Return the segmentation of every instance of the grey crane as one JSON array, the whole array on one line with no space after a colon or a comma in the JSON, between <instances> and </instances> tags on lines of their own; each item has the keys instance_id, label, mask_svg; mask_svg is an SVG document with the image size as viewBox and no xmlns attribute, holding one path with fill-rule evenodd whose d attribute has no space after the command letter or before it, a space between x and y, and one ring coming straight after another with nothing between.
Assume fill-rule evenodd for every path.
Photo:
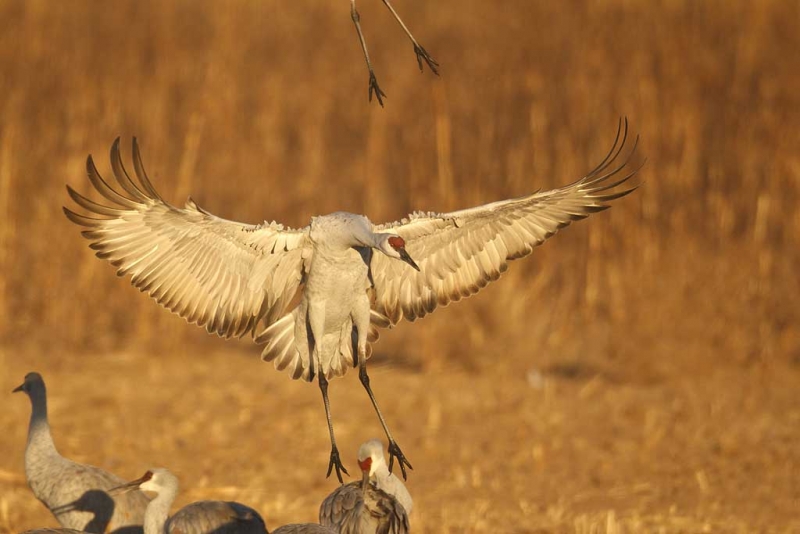
<instances>
[{"instance_id":1,"label":"grey crane","mask_svg":"<svg viewBox=\"0 0 800 534\"><path fill-rule=\"evenodd\" d=\"M323 502L320 508L319 517L320 524L334 528L342 534L403 534L409 531L408 517L412 508L412 499L401 480L390 473L386 465L381 442L377 439L362 443L358 453L358 464L362 472L362 480L343 485L334 490Z\"/></svg>"},{"instance_id":2,"label":"grey crane","mask_svg":"<svg viewBox=\"0 0 800 534\"><path fill-rule=\"evenodd\" d=\"M124 480L100 468L70 461L59 454L53 441L47 415L47 398L45 382L39 373L31 372L26 375L23 384L12 391L26 393L30 399L32 407L25 457L25 470L28 483L35 496L48 508L63 527L94 533L102 533L108 530L119 533L141 533L145 509L149 501L142 492L134 492L123 497L113 498L106 491L124 482Z\"/></svg>"},{"instance_id":3,"label":"grey crane","mask_svg":"<svg viewBox=\"0 0 800 534\"><path fill-rule=\"evenodd\" d=\"M262 517L253 509L240 503L223 501L198 501L185 506L170 517L169 512L179 490L179 483L176 476L165 468L155 468L148 471L140 478L111 489L114 495L123 494L133 490L149 491L157 494L147 507L144 519L144 534L220 534L267 534L266 526Z\"/></svg>"},{"instance_id":4,"label":"grey crane","mask_svg":"<svg viewBox=\"0 0 800 534\"><path fill-rule=\"evenodd\" d=\"M86 532L78 530L69 528L39 528L22 532L21 534L83 534Z\"/></svg>"},{"instance_id":5,"label":"grey crane","mask_svg":"<svg viewBox=\"0 0 800 534\"><path fill-rule=\"evenodd\" d=\"M615 142L603 161L585 177L561 188L445 214L415 212L399 222L375 226L365 216L341 212L311 218L310 226L295 230L274 222L252 225L222 219L201 208L190 198L183 209L170 205L158 194L147 177L135 137L133 141L133 163L138 183L134 182L123 165L117 140L111 148L111 166L121 192L111 187L99 174L90 155L87 161L88 176L93 186L111 205L96 203L67 186L70 197L94 216L80 215L65 207L64 212L71 221L86 228L81 234L90 240L96 255L116 266L118 276L131 275L131 283L176 314L225 338L252 334L256 342L265 344L261 358L296 378L311 382L317 376L324 403L331 444L328 477L334 467L341 483L344 469L336 446L327 391L329 380L358 365L360 381L366 390L389 441L389 470L396 457L404 477L410 464L390 432L371 389L366 363L371 353L370 343L378 339L378 327L392 327L403 319L414 321L441 307L471 295L500 277L511 261L525 256L564 226L609 207L609 202L624 196L637 188L626 183L639 169L626 170L638 140L625 158L620 156L627 141L627 120L620 122ZM299 290L301 297L294 309L289 308Z\"/></svg>"},{"instance_id":6,"label":"grey crane","mask_svg":"<svg viewBox=\"0 0 800 534\"><path fill-rule=\"evenodd\" d=\"M290 524L282 526L272 532L272 534L338 534L337 530L331 527L323 526L319 524L309 523L303 524Z\"/></svg>"},{"instance_id":7,"label":"grey crane","mask_svg":"<svg viewBox=\"0 0 800 534\"><path fill-rule=\"evenodd\" d=\"M368 95L370 103L374 93L380 106L383 107L383 99L387 95L379 88L369 56L365 40L360 23L360 16L355 5L355 0L351 0L351 17L355 25L369 73L369 84ZM438 76L438 64L416 40L388 0L382 0L413 44L414 50L420 71L423 72L423 61L427 64L431 71Z\"/></svg>"}]
</instances>

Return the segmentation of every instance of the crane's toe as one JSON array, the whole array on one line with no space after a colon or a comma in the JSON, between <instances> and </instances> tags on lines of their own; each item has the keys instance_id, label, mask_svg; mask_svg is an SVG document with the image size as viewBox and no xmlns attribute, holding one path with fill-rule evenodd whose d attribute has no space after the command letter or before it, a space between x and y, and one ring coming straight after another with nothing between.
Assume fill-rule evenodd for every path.
<instances>
[{"instance_id":1,"label":"crane's toe","mask_svg":"<svg viewBox=\"0 0 800 534\"><path fill-rule=\"evenodd\" d=\"M392 472L395 457L396 457L402 473L404 480L407 480L406 466L413 471L413 467L407 459L395 441L391 440L388 449L390 458L389 459L389 471Z\"/></svg>"},{"instance_id":2,"label":"crane's toe","mask_svg":"<svg viewBox=\"0 0 800 534\"><path fill-rule=\"evenodd\" d=\"M422 73L423 69L423 60L425 61L432 72L438 76L438 68L439 64L435 61L423 47L415 44L414 49L417 59L419 68Z\"/></svg>"},{"instance_id":3,"label":"crane's toe","mask_svg":"<svg viewBox=\"0 0 800 534\"><path fill-rule=\"evenodd\" d=\"M380 88L378 85L377 80L373 72L370 70L369 87L369 101L372 102L373 92L377 99L377 100L381 107L384 107L383 100L386 96L384 92Z\"/></svg>"},{"instance_id":4,"label":"crane's toe","mask_svg":"<svg viewBox=\"0 0 800 534\"><path fill-rule=\"evenodd\" d=\"M338 449L334 446L331 451L328 469L327 470L326 478L328 478L335 467L337 479L338 477L339 482L343 484L343 478L341 473L344 472L344 474L349 476L348 472L343 465L340 459Z\"/></svg>"}]
</instances>

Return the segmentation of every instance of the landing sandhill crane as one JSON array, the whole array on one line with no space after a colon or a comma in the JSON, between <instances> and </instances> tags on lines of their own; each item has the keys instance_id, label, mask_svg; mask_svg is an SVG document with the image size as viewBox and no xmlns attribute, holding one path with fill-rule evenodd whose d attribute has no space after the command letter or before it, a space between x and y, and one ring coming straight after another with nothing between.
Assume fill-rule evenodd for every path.
<instances>
[{"instance_id":1,"label":"landing sandhill crane","mask_svg":"<svg viewBox=\"0 0 800 534\"><path fill-rule=\"evenodd\" d=\"M63 527L94 533L103 533L109 531L141 534L145 510L149 500L143 493L137 491L114 499L106 491L124 482L124 480L97 467L70 461L59 454L52 439L47 412L47 398L45 382L39 373L31 372L26 375L23 383L12 392L25 392L31 400L32 408L25 457L25 470L28 483L34 494L53 514Z\"/></svg>"},{"instance_id":2,"label":"landing sandhill crane","mask_svg":"<svg viewBox=\"0 0 800 534\"><path fill-rule=\"evenodd\" d=\"M164 468L155 468L148 471L141 477L111 490L113 494L122 494L134 490L149 491L157 494L147 507L144 519L144 534L268 534L263 518L253 509L238 502L214 501L198 501L185 506L170 517L168 512L178 493L179 485L177 477Z\"/></svg>"},{"instance_id":3,"label":"landing sandhill crane","mask_svg":"<svg viewBox=\"0 0 800 534\"><path fill-rule=\"evenodd\" d=\"M380 106L383 107L383 98L387 95L379 88L368 53L366 43L360 24L360 16L355 6L355 0L351 0L351 17L355 25L367 66L369 74L369 86L368 95L370 103L374 93ZM423 61L425 61L432 72L438 76L438 64L416 40L388 0L382 0L413 44L414 50L420 71L423 72Z\"/></svg>"},{"instance_id":4,"label":"landing sandhill crane","mask_svg":"<svg viewBox=\"0 0 800 534\"><path fill-rule=\"evenodd\" d=\"M358 365L360 377L389 441L389 470L396 457L404 478L410 465L388 429L372 391L366 365L379 328L393 326L403 319L413 321L447 304L473 294L502 275L510 261L524 256L568 224L608 207L608 202L631 193L636 187L622 187L639 170L625 171L637 143L626 157L620 157L627 139L627 121L620 124L614 144L604 160L584 178L561 188L445 214L415 212L399 222L374 226L365 216L340 212L312 218L310 225L297 231L274 222L252 225L222 219L199 207L190 197L183 209L170 205L156 192L145 172L137 142L133 139L133 162L138 184L131 179L121 161L118 139L111 148L111 165L121 193L111 187L99 174L90 155L87 161L88 178L111 205L96 203L66 186L73 201L97 216L84 216L63 208L68 219L87 228L82 232L98 255L116 267L118 276L131 275L131 283L176 314L225 338L252 333L256 342L265 344L261 359L273 362L277 370L287 370L293 379L313 380L316 375L323 398L331 444L328 477L334 467L341 483L343 468L334 435L327 389L330 378L343 375L349 367ZM302 293L298 306L288 309L298 290Z\"/></svg>"},{"instance_id":5,"label":"landing sandhill crane","mask_svg":"<svg viewBox=\"0 0 800 534\"><path fill-rule=\"evenodd\" d=\"M358 454L358 464L362 472L362 481L342 485L331 493L323 502L320 508L320 524L332 527L342 534L403 534L409 531L408 517L412 508L412 499L402 482L388 471L383 453L383 446L379 440L371 440L361 445Z\"/></svg>"}]
</instances>

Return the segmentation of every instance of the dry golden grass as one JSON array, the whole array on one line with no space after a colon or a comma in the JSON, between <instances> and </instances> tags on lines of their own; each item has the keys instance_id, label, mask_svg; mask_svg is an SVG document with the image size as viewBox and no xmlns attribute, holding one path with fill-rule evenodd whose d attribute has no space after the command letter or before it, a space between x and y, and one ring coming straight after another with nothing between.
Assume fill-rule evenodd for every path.
<instances>
[{"instance_id":1,"label":"dry golden grass","mask_svg":"<svg viewBox=\"0 0 800 534\"><path fill-rule=\"evenodd\" d=\"M373 221L394 220L414 209L448 210L559 185L589 170L612 142L617 116L626 115L642 139L644 187L608 211L566 230L476 297L384 335L377 348L374 384L390 424L416 468L408 483L418 505L411 522L415 532L799 532L800 495L800 329L798 264L800 253L800 7L794 2L514 2L397 0L397 9L442 67L442 78L418 74L411 47L379 1L359 0L362 22L388 106L383 110L366 102L367 79L346 2L291 1L57 2L0 1L0 365L3 388L12 389L34 368L48 380L57 443L64 454L134 477L152 464L171 467L184 482L181 503L202 498L237 499L260 508L270 525L315 518L317 504L334 485L323 477L329 446L318 389L290 381L261 362L249 342L222 342L162 311L94 257L61 212L67 183L86 193L85 156L93 152L103 173L111 140L138 135L151 178L165 197L178 204L188 195L219 216L253 222L268 218L303 227L311 215L342 209L367 213ZM26 399L10 397L0 415L0 533L55 523L25 487L22 458L28 412ZM352 373L331 386L337 435L345 452L380 432L367 399Z\"/></svg>"}]
</instances>

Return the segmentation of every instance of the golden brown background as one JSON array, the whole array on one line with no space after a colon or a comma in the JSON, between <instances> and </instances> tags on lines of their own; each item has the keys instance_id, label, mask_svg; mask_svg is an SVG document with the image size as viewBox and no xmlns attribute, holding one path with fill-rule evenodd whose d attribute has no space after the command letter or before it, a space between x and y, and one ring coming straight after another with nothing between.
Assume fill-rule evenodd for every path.
<instances>
[{"instance_id":1,"label":"golden brown background","mask_svg":"<svg viewBox=\"0 0 800 534\"><path fill-rule=\"evenodd\" d=\"M314 519L320 501L336 485L323 477L330 448L317 386L293 382L259 360L251 342L224 342L166 313L95 258L61 211L67 182L86 194L85 156L94 153L101 173L110 174L106 151L119 135L127 158L131 136L138 135L151 179L164 196L179 205L188 195L219 216L250 222L272 219L303 227L314 214L343 210L366 213L375 222L398 219L414 209L446 211L571 182L598 162L611 144L618 116L627 116L648 161L640 176L645 186L609 210L569 228L476 297L384 334L377 348L372 382L394 433L415 467L407 486L417 501L411 524L415 532L800 532L800 322L798 277L800 233L800 6L797 2L447 1L396 0L396 8L420 41L441 64L441 78L418 73L411 45L379 0L358 0L367 39L387 106L367 103L367 76L346 1L180 1L3 1L0 9L0 386L10 392L30 369L42 372L49 384L51 421L60 452L132 479L151 466L169 466L183 481L179 504L205 498L239 500L260 509L270 526ZM0 393L0 533L56 524L26 488L22 462L29 409L27 398ZM354 372L331 385L336 433L352 475L357 444L381 432Z\"/></svg>"}]
</instances>

